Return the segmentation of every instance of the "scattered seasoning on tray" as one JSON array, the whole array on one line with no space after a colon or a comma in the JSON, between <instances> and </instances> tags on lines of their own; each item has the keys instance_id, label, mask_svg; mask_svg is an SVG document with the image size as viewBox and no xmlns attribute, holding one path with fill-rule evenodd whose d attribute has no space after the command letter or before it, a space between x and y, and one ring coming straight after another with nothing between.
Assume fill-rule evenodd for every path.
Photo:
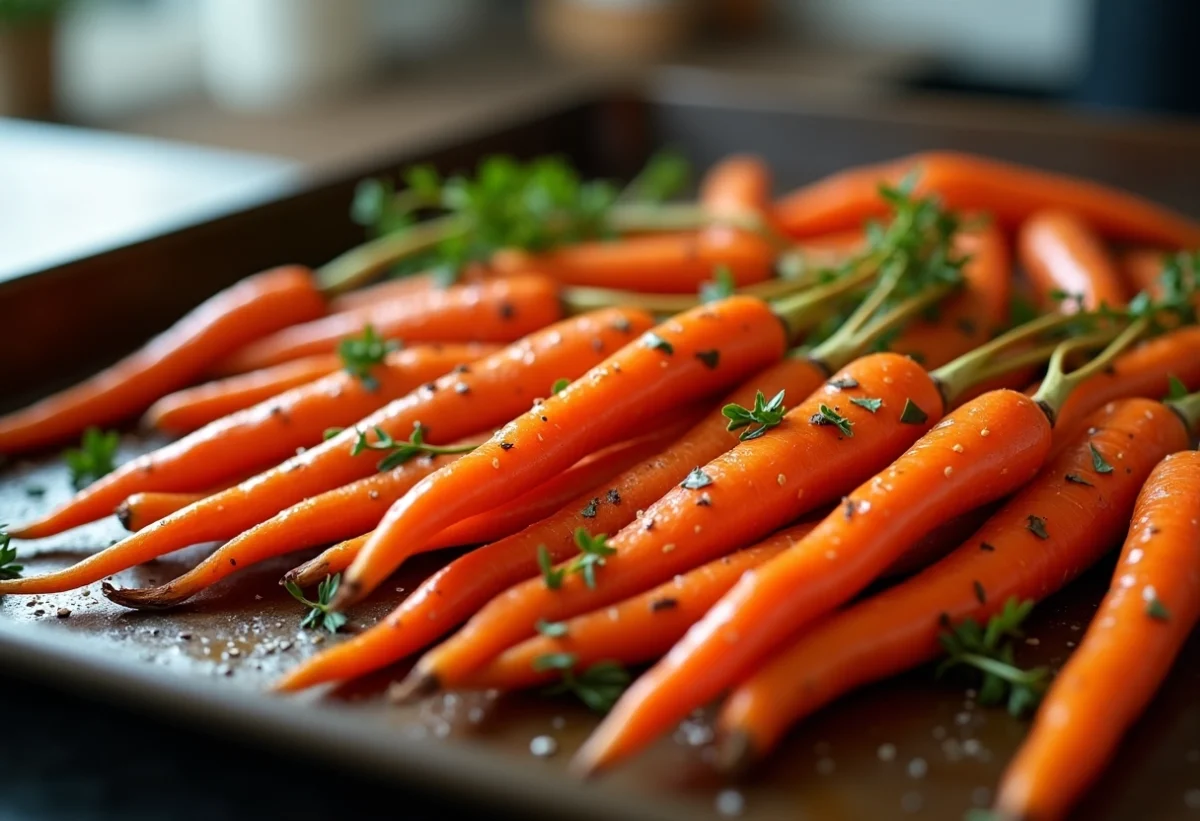
<instances>
[{"instance_id":1,"label":"scattered seasoning on tray","mask_svg":"<svg viewBox=\"0 0 1200 821\"><path fill-rule=\"evenodd\" d=\"M715 801L715 808L717 813L721 815L733 817L742 815L745 808L745 799L740 791L733 789L724 789L717 793Z\"/></svg>"},{"instance_id":2,"label":"scattered seasoning on tray","mask_svg":"<svg viewBox=\"0 0 1200 821\"><path fill-rule=\"evenodd\" d=\"M534 737L530 742L530 753L536 757L543 758L554 756L558 749L558 743L555 738L547 735L542 735Z\"/></svg>"},{"instance_id":3,"label":"scattered seasoning on tray","mask_svg":"<svg viewBox=\"0 0 1200 821\"><path fill-rule=\"evenodd\" d=\"M63 619L68 618L71 614L71 610L64 607L59 607L56 614L58 618Z\"/></svg>"}]
</instances>

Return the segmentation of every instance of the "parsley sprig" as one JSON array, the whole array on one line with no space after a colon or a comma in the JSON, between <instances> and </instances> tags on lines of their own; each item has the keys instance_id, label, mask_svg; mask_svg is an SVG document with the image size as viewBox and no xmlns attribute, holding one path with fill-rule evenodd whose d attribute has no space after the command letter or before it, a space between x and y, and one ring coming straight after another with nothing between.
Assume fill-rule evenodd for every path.
<instances>
[{"instance_id":1,"label":"parsley sprig","mask_svg":"<svg viewBox=\"0 0 1200 821\"><path fill-rule=\"evenodd\" d=\"M367 432L356 429L357 437L351 449L351 456L356 456L368 450L384 452L388 454L377 463L378 471L384 472L399 466L422 454L437 455L467 453L475 449L478 445L470 444L443 446L430 445L425 442L425 427L418 423L407 440L396 440L379 426L372 428L377 438L373 442L368 440Z\"/></svg>"},{"instance_id":2,"label":"parsley sprig","mask_svg":"<svg viewBox=\"0 0 1200 821\"><path fill-rule=\"evenodd\" d=\"M1014 663L1012 639L1023 637L1021 625L1032 610L1034 602L1030 600L1020 602L1011 597L999 613L991 617L985 628L969 617L955 626L943 615L942 624L945 629L938 637L948 656L938 667L936 673L939 677L956 667L969 667L983 674L978 699L980 704L991 705L1006 702L1009 713L1018 717L1038 703L1048 683L1049 668L1041 667L1023 670Z\"/></svg>"},{"instance_id":3,"label":"parsley sprig","mask_svg":"<svg viewBox=\"0 0 1200 821\"><path fill-rule=\"evenodd\" d=\"M595 569L604 565L607 557L616 553L616 549L608 546L606 534L590 535L582 526L574 531L574 542L580 553L565 566L555 567L549 552L545 545L539 545L537 551L537 560L546 588L552 590L560 589L567 574L581 574L587 588L595 588L596 582Z\"/></svg>"},{"instance_id":4,"label":"parsley sprig","mask_svg":"<svg viewBox=\"0 0 1200 821\"><path fill-rule=\"evenodd\" d=\"M715 267L713 280L702 282L699 289L699 297L701 302L705 304L722 300L732 296L737 290L736 282L729 267L723 264Z\"/></svg>"},{"instance_id":5,"label":"parsley sprig","mask_svg":"<svg viewBox=\"0 0 1200 821\"><path fill-rule=\"evenodd\" d=\"M21 564L16 564L18 557L16 548L11 545L11 536L6 532L7 524L0 524L0 579L7 580L19 578L24 568Z\"/></svg>"},{"instance_id":6,"label":"parsley sprig","mask_svg":"<svg viewBox=\"0 0 1200 821\"><path fill-rule=\"evenodd\" d=\"M69 470L72 486L78 491L115 470L115 458L120 442L119 432L113 431L102 431L95 427L88 427L83 434L80 448L65 450L63 457Z\"/></svg>"},{"instance_id":7,"label":"parsley sprig","mask_svg":"<svg viewBox=\"0 0 1200 821\"><path fill-rule=\"evenodd\" d=\"M757 391L753 408L748 409L736 403L729 403L723 407L722 414L729 420L727 431L743 430L739 435L739 440L746 441L761 437L770 429L781 423L787 411L784 405L785 391L782 390L768 401L762 391Z\"/></svg>"},{"instance_id":8,"label":"parsley sprig","mask_svg":"<svg viewBox=\"0 0 1200 821\"><path fill-rule=\"evenodd\" d=\"M301 627L307 629L324 629L331 633L335 633L348 621L344 613L330 611L329 606L341 582L341 573L326 578L317 586L318 598L315 602L306 598L301 588L293 581L285 582L285 588L298 602L310 608L301 621Z\"/></svg>"},{"instance_id":9,"label":"parsley sprig","mask_svg":"<svg viewBox=\"0 0 1200 821\"><path fill-rule=\"evenodd\" d=\"M578 660L574 653L551 653L536 657L531 664L536 672L561 671L561 681L545 690L545 695L558 695L570 693L576 696L589 708L600 713L608 712L631 682L631 676L619 662L603 661L595 663L578 675L574 671Z\"/></svg>"},{"instance_id":10,"label":"parsley sprig","mask_svg":"<svg viewBox=\"0 0 1200 821\"><path fill-rule=\"evenodd\" d=\"M383 363L389 353L400 348L400 343L395 340L386 340L380 337L371 324L365 324L361 336L347 338L340 341L336 350L346 372L359 380L367 390L378 390L379 383L372 373L372 368Z\"/></svg>"}]
</instances>

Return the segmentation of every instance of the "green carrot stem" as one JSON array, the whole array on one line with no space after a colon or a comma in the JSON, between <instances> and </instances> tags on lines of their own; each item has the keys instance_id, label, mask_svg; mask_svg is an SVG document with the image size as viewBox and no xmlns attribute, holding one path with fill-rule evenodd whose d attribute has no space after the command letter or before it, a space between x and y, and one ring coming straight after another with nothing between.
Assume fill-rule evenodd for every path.
<instances>
[{"instance_id":1,"label":"green carrot stem","mask_svg":"<svg viewBox=\"0 0 1200 821\"><path fill-rule=\"evenodd\" d=\"M861 288L876 277L877 271L872 257L848 273L830 282L805 289L801 292L774 302L773 309L788 330L789 338L794 341L806 330L816 324L828 310L831 303Z\"/></svg>"},{"instance_id":2,"label":"green carrot stem","mask_svg":"<svg viewBox=\"0 0 1200 821\"><path fill-rule=\"evenodd\" d=\"M876 283L851 314L832 335L813 351L810 358L829 367L835 363L843 363L850 360L861 347L864 331L876 313L885 303L899 285L905 272L905 265L890 265L882 274Z\"/></svg>"},{"instance_id":3,"label":"green carrot stem","mask_svg":"<svg viewBox=\"0 0 1200 821\"><path fill-rule=\"evenodd\" d=\"M576 314L607 307L620 306L637 307L655 314L667 315L682 312L700 304L700 298L689 294L657 294L595 287L569 286L562 289L562 301L568 313ZM756 296L768 301L782 298L805 290L809 285L804 282L776 279L754 284L737 289L738 294Z\"/></svg>"},{"instance_id":4,"label":"green carrot stem","mask_svg":"<svg viewBox=\"0 0 1200 821\"><path fill-rule=\"evenodd\" d=\"M1043 407L1052 423L1072 390L1082 382L1107 368L1110 363L1149 329L1151 325L1150 318L1142 317L1131 323L1123 330L1097 355L1085 364L1069 372L1063 370L1064 360L1069 354L1095 342L1094 337L1082 337L1061 343L1051 357L1046 376L1033 398Z\"/></svg>"},{"instance_id":5,"label":"green carrot stem","mask_svg":"<svg viewBox=\"0 0 1200 821\"><path fill-rule=\"evenodd\" d=\"M318 269L315 275L319 289L326 293L337 294L366 284L400 260L431 250L446 240L470 231L470 222L458 215L448 215L417 223L400 232L385 235L367 242L341 254Z\"/></svg>"}]
</instances>

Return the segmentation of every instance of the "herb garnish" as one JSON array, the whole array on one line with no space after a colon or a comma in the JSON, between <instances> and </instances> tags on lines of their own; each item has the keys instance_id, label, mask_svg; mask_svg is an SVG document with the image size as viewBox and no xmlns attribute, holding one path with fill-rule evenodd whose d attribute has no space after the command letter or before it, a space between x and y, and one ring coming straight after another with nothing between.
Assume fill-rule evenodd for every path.
<instances>
[{"instance_id":1,"label":"herb garnish","mask_svg":"<svg viewBox=\"0 0 1200 821\"><path fill-rule=\"evenodd\" d=\"M900 417L900 422L906 424L922 424L926 422L929 415L913 402L911 398L907 398Z\"/></svg>"},{"instance_id":2,"label":"herb garnish","mask_svg":"<svg viewBox=\"0 0 1200 821\"><path fill-rule=\"evenodd\" d=\"M1028 515L1026 528L1038 538L1044 540L1049 538L1044 519L1035 515Z\"/></svg>"},{"instance_id":3,"label":"herb garnish","mask_svg":"<svg viewBox=\"0 0 1200 821\"><path fill-rule=\"evenodd\" d=\"M581 511L581 515L586 518L593 518L597 515L600 502L599 497L593 497Z\"/></svg>"},{"instance_id":4,"label":"herb garnish","mask_svg":"<svg viewBox=\"0 0 1200 821\"><path fill-rule=\"evenodd\" d=\"M858 381L849 376L844 376L830 380L825 384L840 389L851 389L859 387Z\"/></svg>"},{"instance_id":5,"label":"herb garnish","mask_svg":"<svg viewBox=\"0 0 1200 821\"><path fill-rule=\"evenodd\" d=\"M1104 474L1108 474L1113 472L1113 466L1106 461L1103 456L1093 444L1089 442L1089 447L1092 460L1093 468L1097 473Z\"/></svg>"},{"instance_id":6,"label":"herb garnish","mask_svg":"<svg viewBox=\"0 0 1200 821\"><path fill-rule=\"evenodd\" d=\"M630 675L620 664L610 661L603 661L592 665L578 676L574 672L578 657L570 653L553 653L536 657L531 664L537 673L553 670L561 671L562 682L545 690L545 695L573 694L592 710L602 713L608 712L619 698L631 681Z\"/></svg>"},{"instance_id":7,"label":"herb garnish","mask_svg":"<svg viewBox=\"0 0 1200 821\"><path fill-rule=\"evenodd\" d=\"M335 633L348 621L344 613L330 611L329 604L336 593L341 581L341 573L325 578L318 586L318 600L314 602L307 599L302 590L295 582L290 581L285 584L287 591L300 603L310 608L300 623L301 627L307 629L325 629L331 633Z\"/></svg>"},{"instance_id":8,"label":"herb garnish","mask_svg":"<svg viewBox=\"0 0 1200 821\"><path fill-rule=\"evenodd\" d=\"M1067 473L1064 477L1067 482L1087 486L1093 486L1091 483L1078 474L1072 473Z\"/></svg>"},{"instance_id":9,"label":"herb garnish","mask_svg":"<svg viewBox=\"0 0 1200 821\"><path fill-rule=\"evenodd\" d=\"M719 363L720 352L716 348L711 350L699 351L695 353L695 358L701 361L704 365L710 369L716 369Z\"/></svg>"},{"instance_id":10,"label":"herb garnish","mask_svg":"<svg viewBox=\"0 0 1200 821\"><path fill-rule=\"evenodd\" d=\"M400 348L399 342L392 340L385 340L379 336L372 325L365 324L361 336L342 339L338 344L337 353L342 362L343 370L361 382L364 388L371 391L377 390L379 386L378 380L371 373L372 368L383 363L389 353Z\"/></svg>"},{"instance_id":11,"label":"herb garnish","mask_svg":"<svg viewBox=\"0 0 1200 821\"><path fill-rule=\"evenodd\" d=\"M830 425L835 426L844 435L848 437L853 437L853 423L848 419L823 403L818 405L818 413L814 414L810 417L810 423L817 426Z\"/></svg>"},{"instance_id":12,"label":"herb garnish","mask_svg":"<svg viewBox=\"0 0 1200 821\"><path fill-rule=\"evenodd\" d=\"M73 488L79 490L111 472L115 469L115 458L120 442L119 432L113 431L102 431L95 427L88 427L83 434L80 448L66 450L63 455L69 471Z\"/></svg>"},{"instance_id":13,"label":"herb garnish","mask_svg":"<svg viewBox=\"0 0 1200 821\"><path fill-rule=\"evenodd\" d=\"M874 413L883 405L883 400L879 398L861 397L852 397L849 401L853 404Z\"/></svg>"},{"instance_id":14,"label":"herb garnish","mask_svg":"<svg viewBox=\"0 0 1200 821\"><path fill-rule=\"evenodd\" d=\"M0 524L0 579L7 580L20 578L24 566L15 563L18 557L16 548L11 546L11 538L5 529L8 525Z\"/></svg>"},{"instance_id":15,"label":"herb garnish","mask_svg":"<svg viewBox=\"0 0 1200 821\"><path fill-rule=\"evenodd\" d=\"M535 625L536 631L541 635L551 638L560 638L567 635L568 629L565 622L549 622L543 619L538 619Z\"/></svg>"},{"instance_id":16,"label":"herb garnish","mask_svg":"<svg viewBox=\"0 0 1200 821\"><path fill-rule=\"evenodd\" d=\"M668 355L674 355L674 348L672 344L653 332L648 331L643 336L643 340L649 348L663 351Z\"/></svg>"},{"instance_id":17,"label":"herb garnish","mask_svg":"<svg viewBox=\"0 0 1200 821\"><path fill-rule=\"evenodd\" d=\"M1186 386L1179 378L1172 374L1168 374L1168 389L1165 400L1178 400L1188 396L1188 390Z\"/></svg>"},{"instance_id":18,"label":"herb garnish","mask_svg":"<svg viewBox=\"0 0 1200 821\"><path fill-rule=\"evenodd\" d=\"M735 403L725 404L721 413L730 420L727 427L728 432L746 428L739 436L739 441L748 441L764 435L766 431L780 424L787 411L783 404L786 392L782 390L768 402L761 391L757 391L753 409L748 409Z\"/></svg>"},{"instance_id":19,"label":"herb garnish","mask_svg":"<svg viewBox=\"0 0 1200 821\"><path fill-rule=\"evenodd\" d=\"M547 589L556 590L560 588L563 582L566 572L566 568L556 568L548 549L545 544L539 544L537 548L537 562Z\"/></svg>"},{"instance_id":20,"label":"herb garnish","mask_svg":"<svg viewBox=\"0 0 1200 821\"><path fill-rule=\"evenodd\" d=\"M1145 609L1147 615L1156 620L1161 621L1168 621L1170 618L1170 612L1156 595L1147 601Z\"/></svg>"},{"instance_id":21,"label":"herb garnish","mask_svg":"<svg viewBox=\"0 0 1200 821\"><path fill-rule=\"evenodd\" d=\"M696 467L689 473L681 483L681 487L688 489L699 489L713 484L712 478L703 471L700 467Z\"/></svg>"},{"instance_id":22,"label":"herb garnish","mask_svg":"<svg viewBox=\"0 0 1200 821\"><path fill-rule=\"evenodd\" d=\"M574 542L581 552L564 569L564 573L577 573L582 574L586 587L594 589L596 581L595 574L596 567L604 565L606 557L616 553L616 549L607 545L607 538L606 534L589 535L585 529L581 527L574 532Z\"/></svg>"},{"instance_id":23,"label":"herb garnish","mask_svg":"<svg viewBox=\"0 0 1200 821\"><path fill-rule=\"evenodd\" d=\"M714 270L714 280L702 282L699 291L700 301L705 304L722 300L731 296L736 292L737 286L729 266L724 265L717 265Z\"/></svg>"},{"instance_id":24,"label":"herb garnish","mask_svg":"<svg viewBox=\"0 0 1200 821\"><path fill-rule=\"evenodd\" d=\"M391 452L377 463L378 471L388 471L409 461L420 454L436 455L469 453L478 446L473 444L446 446L427 445L424 440L424 427L418 422L408 440L397 441L379 426L373 428L377 438L375 442L368 442L366 432L356 429L357 437L351 449L351 456L356 456L367 450Z\"/></svg>"},{"instance_id":25,"label":"herb garnish","mask_svg":"<svg viewBox=\"0 0 1200 821\"><path fill-rule=\"evenodd\" d=\"M936 674L940 677L953 668L963 666L974 668L983 674L978 696L979 703L985 705L996 704L1006 700L1009 713L1018 717L1038 703L1047 684L1049 670L1043 667L1024 670L1014 664L1012 640L1023 636L1020 626L1033 608L1033 601L1018 602L1015 598L1010 598L999 613L990 618L985 629L969 617L954 627L944 614L941 621L945 631L940 634L939 639L948 656L939 666Z\"/></svg>"},{"instance_id":26,"label":"herb garnish","mask_svg":"<svg viewBox=\"0 0 1200 821\"><path fill-rule=\"evenodd\" d=\"M556 395L559 393L571 384L571 380L567 378L561 378L556 380L551 387L551 396Z\"/></svg>"}]
</instances>

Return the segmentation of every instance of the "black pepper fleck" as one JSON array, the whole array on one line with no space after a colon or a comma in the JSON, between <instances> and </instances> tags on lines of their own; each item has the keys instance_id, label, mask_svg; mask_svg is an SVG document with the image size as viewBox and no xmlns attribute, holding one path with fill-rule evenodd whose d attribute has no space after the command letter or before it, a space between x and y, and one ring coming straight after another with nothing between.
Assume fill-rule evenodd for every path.
<instances>
[{"instance_id":1,"label":"black pepper fleck","mask_svg":"<svg viewBox=\"0 0 1200 821\"><path fill-rule=\"evenodd\" d=\"M668 598L663 598L651 602L650 607L651 612L658 612L664 610L672 609L678 607L678 602L676 599Z\"/></svg>"}]
</instances>

